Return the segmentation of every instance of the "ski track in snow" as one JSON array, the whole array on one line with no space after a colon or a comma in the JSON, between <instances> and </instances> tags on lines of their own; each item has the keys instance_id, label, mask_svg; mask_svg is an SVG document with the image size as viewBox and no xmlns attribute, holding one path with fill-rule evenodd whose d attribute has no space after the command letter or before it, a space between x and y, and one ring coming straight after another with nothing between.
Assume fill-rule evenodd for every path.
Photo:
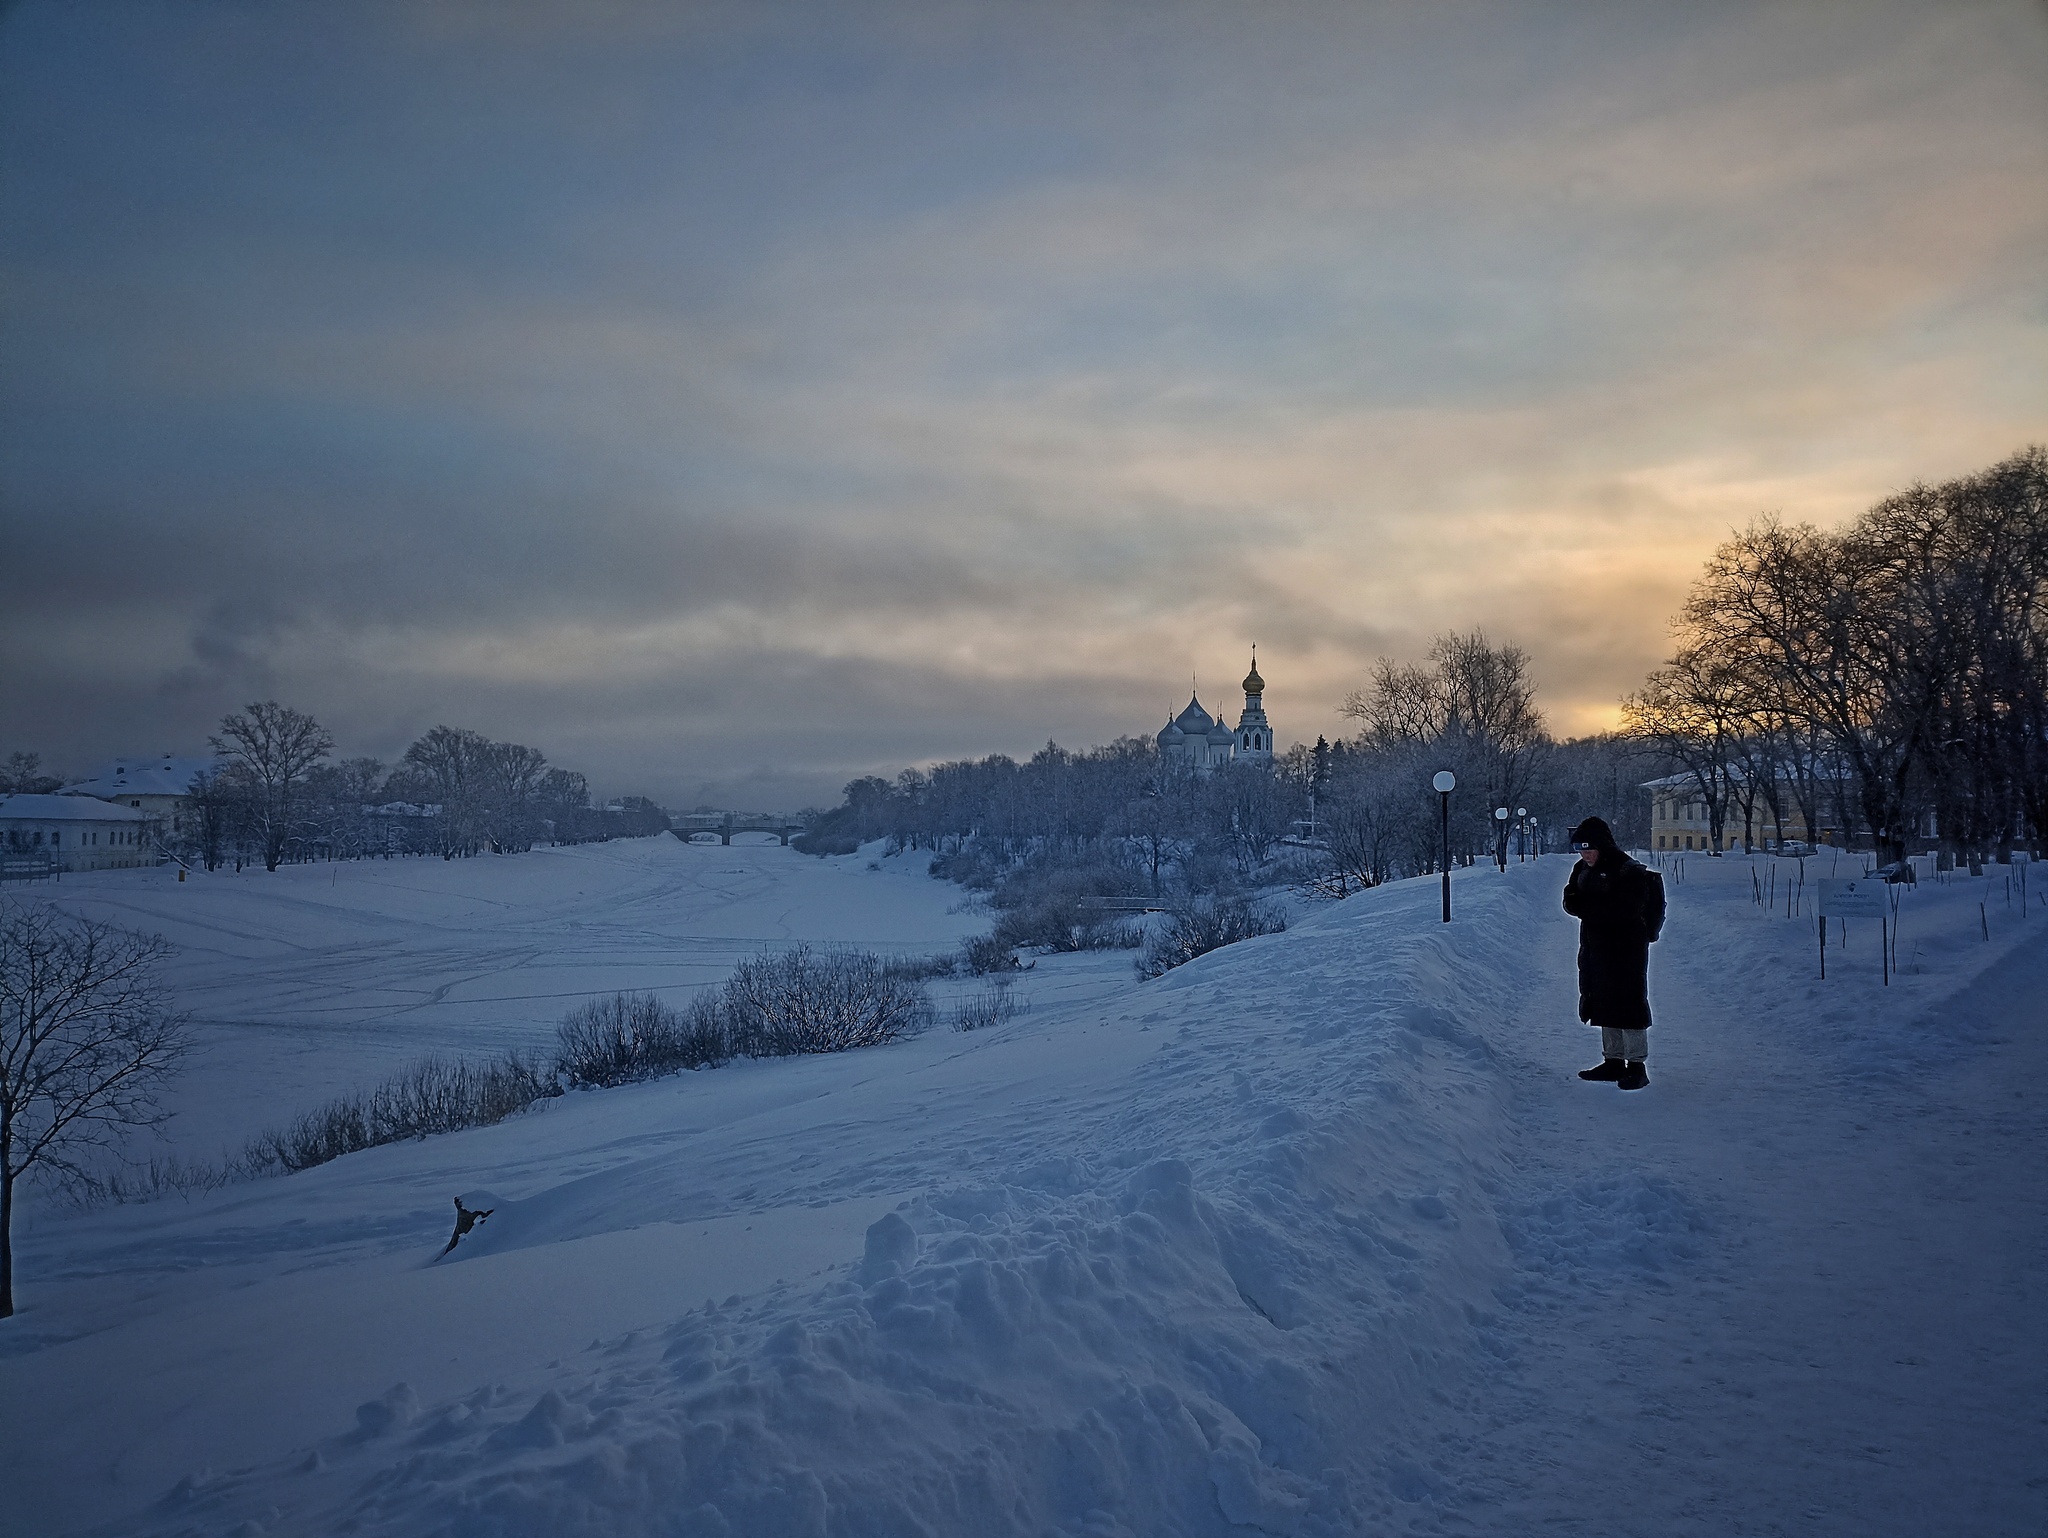
<instances>
[{"instance_id":1,"label":"ski track in snow","mask_svg":"<svg viewBox=\"0 0 2048 1538\"><path fill-rule=\"evenodd\" d=\"M1813 926L1751 905L1747 861L1692 859L1669 875L1673 917L1653 960L1652 1089L1637 1095L1576 1081L1598 1039L1573 1019L1572 924L1556 907L1565 861L1457 874L1457 923L1437 923L1434 879L1377 889L1141 985L1122 956L1049 961L1017 983L1033 1010L1004 1027L831 1058L745 1065L555 1102L499 1127L375 1151L203 1198L34 1222L22 1243L26 1312L0 1330L1 1484L21 1533L730 1534L2020 1534L2048 1529L2039 1069L2048 1019L2048 909L1978 934L1979 880L1908 893L1899 979L1880 987L1873 931L1813 977ZM371 969L371 1002L300 1031L344 1038L318 1061L383 1061L397 975L441 990L428 1033L457 1041L560 958L599 981L607 954L653 972L628 929L666 949L696 931L706 980L748 947L804 936L932 949L978 924L942 913L955 890L865 863L651 843L580 863L505 861L496 906L438 867L395 867L391 953L362 892L332 921L315 873L275 916L237 888L187 978L204 995L270 1006ZM164 895L106 880L66 899L160 918ZM495 1215L438 1264L454 1191ZM326 946L292 927L333 922L346 937Z\"/></svg>"}]
</instances>

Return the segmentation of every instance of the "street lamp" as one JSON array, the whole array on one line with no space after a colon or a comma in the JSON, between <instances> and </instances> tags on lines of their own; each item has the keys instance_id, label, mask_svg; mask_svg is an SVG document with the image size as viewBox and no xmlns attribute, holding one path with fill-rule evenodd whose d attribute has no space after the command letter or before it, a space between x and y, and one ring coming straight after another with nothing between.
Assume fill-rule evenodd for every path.
<instances>
[{"instance_id":1,"label":"street lamp","mask_svg":"<svg viewBox=\"0 0 2048 1538\"><path fill-rule=\"evenodd\" d=\"M1528 825L1528 812L1526 807L1517 808L1517 830L1518 864L1526 860L1526 848Z\"/></svg>"},{"instance_id":2,"label":"street lamp","mask_svg":"<svg viewBox=\"0 0 2048 1538\"><path fill-rule=\"evenodd\" d=\"M1496 840L1497 852L1496 859L1498 868L1504 873L1506 866L1507 820L1510 815L1509 808L1502 806L1495 809L1493 815L1497 824L1497 833Z\"/></svg>"},{"instance_id":3,"label":"street lamp","mask_svg":"<svg viewBox=\"0 0 2048 1538\"><path fill-rule=\"evenodd\" d=\"M1455 787L1455 775L1447 769L1434 774L1432 783L1440 795L1442 839L1442 921L1448 923L1451 919L1451 896L1450 851L1448 825L1448 807L1450 794Z\"/></svg>"}]
</instances>

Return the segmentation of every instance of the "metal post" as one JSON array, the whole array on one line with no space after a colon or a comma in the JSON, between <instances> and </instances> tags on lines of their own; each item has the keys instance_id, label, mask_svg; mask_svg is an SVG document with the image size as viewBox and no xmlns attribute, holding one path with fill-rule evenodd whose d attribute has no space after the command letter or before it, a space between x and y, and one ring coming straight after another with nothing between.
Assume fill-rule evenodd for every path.
<instances>
[{"instance_id":1,"label":"metal post","mask_svg":"<svg viewBox=\"0 0 2048 1538\"><path fill-rule=\"evenodd\" d=\"M1442 855L1442 922L1451 922L1450 851L1448 824L1448 808L1449 796L1456 783L1454 774L1448 770L1438 771L1432 781L1433 787L1439 792L1441 801Z\"/></svg>"},{"instance_id":2,"label":"metal post","mask_svg":"<svg viewBox=\"0 0 2048 1538\"><path fill-rule=\"evenodd\" d=\"M1451 920L1451 892L1450 853L1448 833L1448 810L1449 792L1440 792L1442 836L1442 921L1448 924Z\"/></svg>"}]
</instances>

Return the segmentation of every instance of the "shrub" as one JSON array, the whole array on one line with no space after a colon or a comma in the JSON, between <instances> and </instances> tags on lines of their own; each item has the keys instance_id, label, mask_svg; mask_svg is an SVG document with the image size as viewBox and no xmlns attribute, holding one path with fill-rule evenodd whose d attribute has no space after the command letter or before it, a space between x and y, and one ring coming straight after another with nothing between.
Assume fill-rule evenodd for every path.
<instances>
[{"instance_id":1,"label":"shrub","mask_svg":"<svg viewBox=\"0 0 2048 1538\"><path fill-rule=\"evenodd\" d=\"M1007 944L995 934L968 939L961 948L961 962L967 972L976 976L982 976L1020 970L1021 964L1012 945Z\"/></svg>"},{"instance_id":2,"label":"shrub","mask_svg":"<svg viewBox=\"0 0 2048 1538\"><path fill-rule=\"evenodd\" d=\"M802 833L791 838L789 846L804 853L820 856L853 854L858 851L860 841L852 836L823 831Z\"/></svg>"},{"instance_id":3,"label":"shrub","mask_svg":"<svg viewBox=\"0 0 2048 1538\"><path fill-rule=\"evenodd\" d=\"M512 1053L481 1064L437 1057L424 1058L369 1091L341 1097L304 1114L286 1126L263 1133L249 1143L239 1163L251 1175L274 1169L290 1172L311 1168L352 1152L417 1137L496 1123L562 1091L552 1072L522 1054Z\"/></svg>"},{"instance_id":4,"label":"shrub","mask_svg":"<svg viewBox=\"0 0 2048 1538\"><path fill-rule=\"evenodd\" d=\"M1142 875L1130 865L1099 853L1075 863L1053 850L1041 850L1003 877L989 899L1000 913L993 935L1002 945L1062 952L1135 947L1142 939L1142 930L1120 917L1093 905L1093 899L1126 897L1142 888Z\"/></svg>"},{"instance_id":5,"label":"shrub","mask_svg":"<svg viewBox=\"0 0 2048 1538\"><path fill-rule=\"evenodd\" d=\"M554 1068L569 1085L577 1088L604 1087L638 1081L674 1072L722 1064L735 1055L720 1002L709 995L700 995L681 1013L651 994L619 994L579 1005L560 1023Z\"/></svg>"},{"instance_id":6,"label":"shrub","mask_svg":"<svg viewBox=\"0 0 2048 1538\"><path fill-rule=\"evenodd\" d=\"M1014 998L1009 981L1003 980L990 985L979 994L963 1000L956 1006L950 1020L951 1028L957 1032L966 1032L1008 1022L1028 1007Z\"/></svg>"},{"instance_id":7,"label":"shrub","mask_svg":"<svg viewBox=\"0 0 2048 1538\"><path fill-rule=\"evenodd\" d=\"M935 977L951 977L959 970L961 962L959 957L947 953L925 957L891 957L882 962L885 977L920 981Z\"/></svg>"},{"instance_id":8,"label":"shrub","mask_svg":"<svg viewBox=\"0 0 2048 1538\"><path fill-rule=\"evenodd\" d=\"M934 855L930 862L929 873L934 879L950 880L971 890L988 891L995 887L1002 875L1003 865L994 854L977 844L969 843L949 853L942 850Z\"/></svg>"},{"instance_id":9,"label":"shrub","mask_svg":"<svg viewBox=\"0 0 2048 1538\"><path fill-rule=\"evenodd\" d=\"M935 1013L922 977L951 974L950 956L887 964L868 952L819 953L803 948L743 962L722 988L701 994L680 1012L653 996L621 994L580 1004L561 1021L555 1055L547 1064L514 1052L484 1063L427 1057L370 1090L339 1097L250 1140L241 1156L217 1166L161 1161L102 1175L74 1171L64 1192L76 1205L91 1206L212 1190L238 1179L307 1170L349 1153L408 1139L496 1123L570 1087L591 1088L629 1083L687 1069L719 1066L739 1054L766 1056L838 1051L900 1039L930 1027Z\"/></svg>"},{"instance_id":10,"label":"shrub","mask_svg":"<svg viewBox=\"0 0 2048 1538\"><path fill-rule=\"evenodd\" d=\"M919 1033L933 1022L933 1008L924 983L900 976L892 978L876 956L863 952L816 953L805 945L788 951L742 961L723 989L723 1009L733 1045L749 1055L766 1056L833 1052L888 1042Z\"/></svg>"},{"instance_id":11,"label":"shrub","mask_svg":"<svg viewBox=\"0 0 2048 1538\"><path fill-rule=\"evenodd\" d=\"M1057 891L1043 895L1029 905L1012 909L1000 915L990 938L1006 948L1031 947L1058 953L1135 948L1143 942L1142 927L1116 915L1087 905L1085 897Z\"/></svg>"},{"instance_id":12,"label":"shrub","mask_svg":"<svg viewBox=\"0 0 2048 1538\"><path fill-rule=\"evenodd\" d=\"M62 1199L80 1209L151 1201L174 1195L187 1197L219 1189L244 1176L245 1172L236 1160L217 1165L184 1161L172 1155L124 1165L101 1174L78 1168L65 1171L57 1190Z\"/></svg>"},{"instance_id":13,"label":"shrub","mask_svg":"<svg viewBox=\"0 0 2048 1538\"><path fill-rule=\"evenodd\" d=\"M1223 899L1176 908L1147 940L1136 964L1140 977L1156 977L1203 954L1247 938L1286 930L1285 912L1275 904Z\"/></svg>"}]
</instances>

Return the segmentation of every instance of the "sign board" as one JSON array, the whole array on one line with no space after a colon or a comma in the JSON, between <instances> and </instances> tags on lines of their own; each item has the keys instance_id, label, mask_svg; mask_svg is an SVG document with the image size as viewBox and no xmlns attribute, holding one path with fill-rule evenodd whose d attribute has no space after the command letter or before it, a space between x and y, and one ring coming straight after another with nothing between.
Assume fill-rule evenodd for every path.
<instances>
[{"instance_id":1,"label":"sign board","mask_svg":"<svg viewBox=\"0 0 2048 1538\"><path fill-rule=\"evenodd\" d=\"M2011 864L2017 865L2031 863L2031 851L2016 849L2010 852L2009 860Z\"/></svg>"},{"instance_id":2,"label":"sign board","mask_svg":"<svg viewBox=\"0 0 2048 1538\"><path fill-rule=\"evenodd\" d=\"M1888 914L1886 884L1881 878L1868 877L1855 880L1821 880L1817 882L1820 914L1829 917L1885 918Z\"/></svg>"}]
</instances>

